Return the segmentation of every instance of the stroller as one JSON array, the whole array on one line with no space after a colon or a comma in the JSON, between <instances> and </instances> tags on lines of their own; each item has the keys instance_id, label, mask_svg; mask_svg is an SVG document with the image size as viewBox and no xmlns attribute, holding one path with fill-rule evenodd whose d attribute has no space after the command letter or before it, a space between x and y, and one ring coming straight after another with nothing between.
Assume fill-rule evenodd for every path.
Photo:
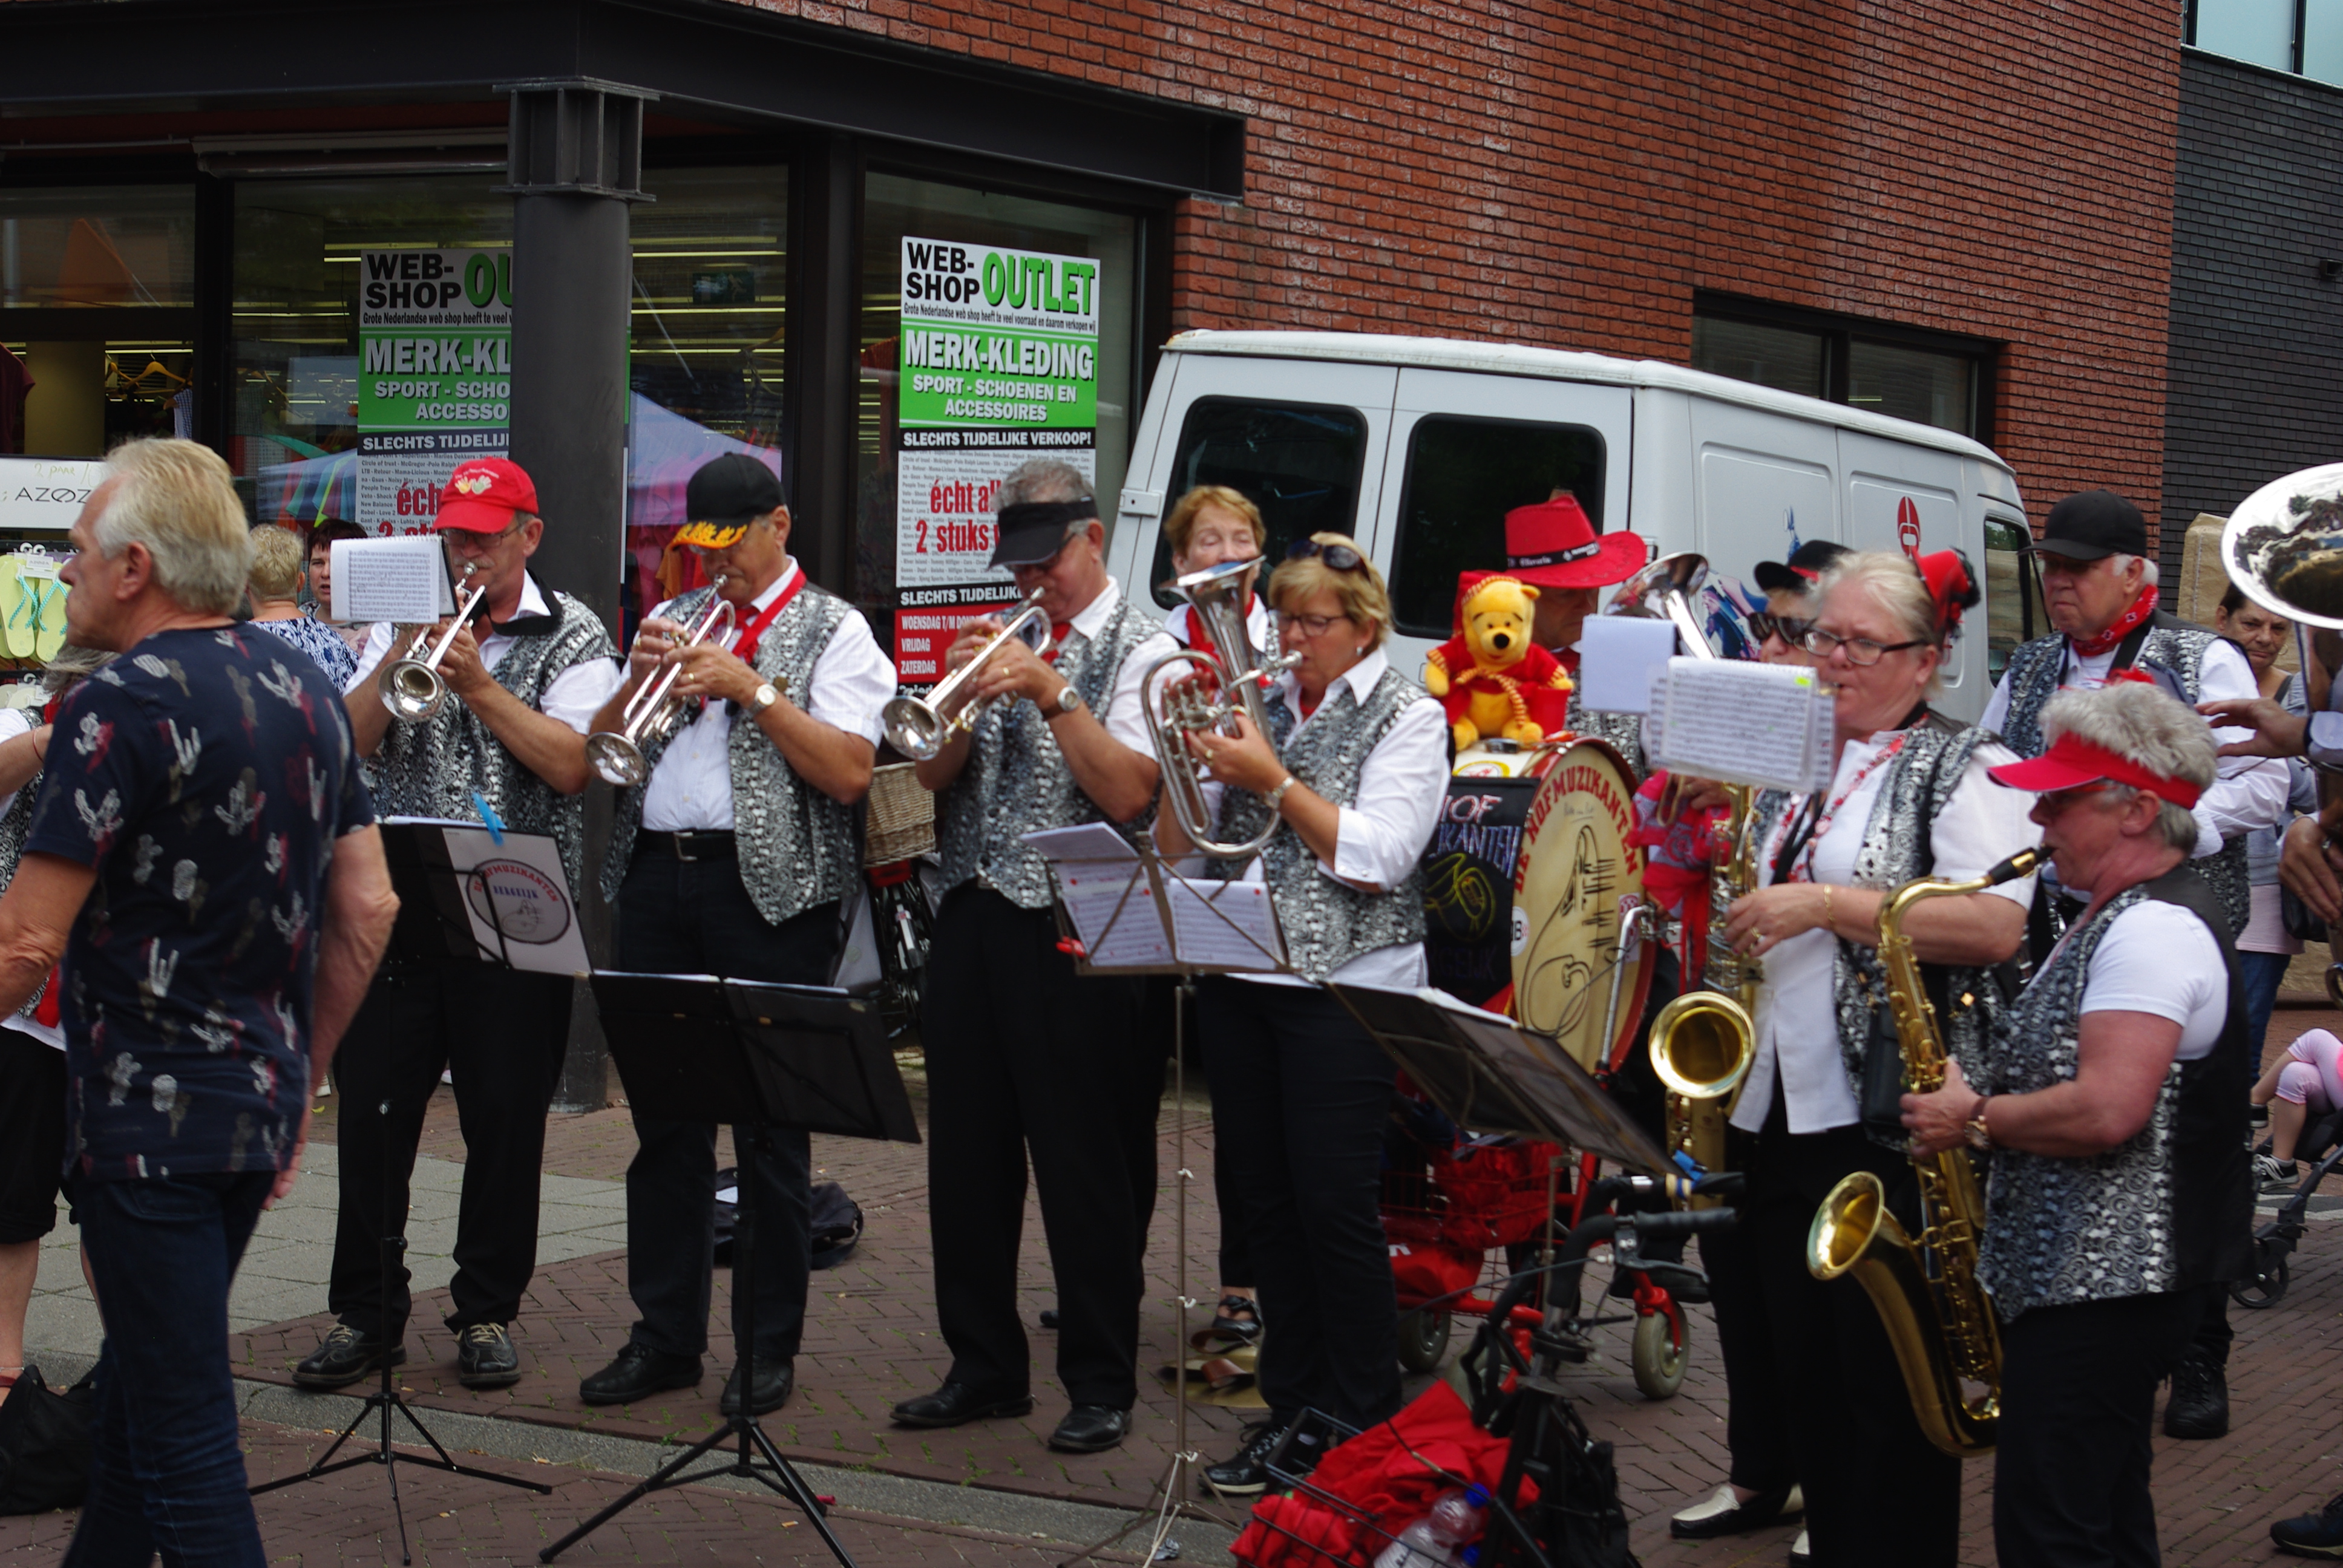
<instances>
[{"instance_id":1,"label":"stroller","mask_svg":"<svg viewBox=\"0 0 2343 1568\"><path fill-rule=\"evenodd\" d=\"M2306 1233L2309 1204L2325 1176L2343 1163L2343 1111L2335 1111L2305 1125L2294 1154L2298 1165L2309 1165L2295 1191L2271 1218L2255 1230L2246 1273L2229 1284L2230 1297L2244 1307L2259 1310L2275 1306L2284 1296L2290 1282L2288 1258Z\"/></svg>"}]
</instances>

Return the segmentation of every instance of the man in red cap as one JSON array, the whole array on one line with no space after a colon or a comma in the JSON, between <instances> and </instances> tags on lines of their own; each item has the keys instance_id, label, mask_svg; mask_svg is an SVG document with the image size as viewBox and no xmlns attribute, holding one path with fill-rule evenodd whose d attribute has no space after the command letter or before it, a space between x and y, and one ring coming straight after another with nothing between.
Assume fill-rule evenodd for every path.
<instances>
[{"instance_id":1,"label":"man in red cap","mask_svg":"<svg viewBox=\"0 0 2343 1568\"><path fill-rule=\"evenodd\" d=\"M1532 638L1554 653L1574 680L1579 669L1578 645L1585 618L1597 611L1602 588L1626 581L1650 562L1649 543L1629 530L1598 534L1576 498L1564 490L1544 503L1515 508L1506 514L1507 575L1539 589ZM1608 739L1641 775L1640 716L1600 714L1586 710L1574 689L1569 699L1567 721L1573 731Z\"/></svg>"},{"instance_id":2,"label":"man in red cap","mask_svg":"<svg viewBox=\"0 0 2343 1568\"><path fill-rule=\"evenodd\" d=\"M338 1321L295 1373L301 1387L339 1388L406 1356L402 1335L410 1303L407 1270L395 1263L387 1279L379 1265L381 1215L407 1212L407 1186L427 1105L444 1069L451 1070L467 1150L448 1326L458 1337L458 1380L468 1388L508 1387L520 1375L508 1330L533 1272L545 1120L567 1047L572 980L473 963L417 964L394 957L378 973L337 1062L344 1103L339 1218L327 1300ZM503 457L478 457L456 467L434 524L463 585L485 588L473 622L458 631L438 668L450 697L432 719L396 722L381 697L378 674L407 640L388 624L375 628L346 692L351 727L381 815L478 819L492 814L505 828L554 837L573 890L582 876L585 731L620 678L608 630L581 600L542 588L527 568L546 530L529 476Z\"/></svg>"}]
</instances>

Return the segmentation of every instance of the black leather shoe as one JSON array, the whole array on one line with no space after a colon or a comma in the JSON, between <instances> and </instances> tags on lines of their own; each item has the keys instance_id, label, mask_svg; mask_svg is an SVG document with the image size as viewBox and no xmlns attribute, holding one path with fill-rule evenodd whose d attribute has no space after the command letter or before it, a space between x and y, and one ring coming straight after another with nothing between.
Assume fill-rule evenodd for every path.
<instances>
[{"instance_id":1,"label":"black leather shoe","mask_svg":"<svg viewBox=\"0 0 2343 1568\"><path fill-rule=\"evenodd\" d=\"M498 1323L477 1323L464 1329L458 1338L458 1382L468 1389L485 1390L509 1387L519 1381L520 1373L518 1353L506 1325Z\"/></svg>"},{"instance_id":2,"label":"black leather shoe","mask_svg":"<svg viewBox=\"0 0 2343 1568\"><path fill-rule=\"evenodd\" d=\"M1243 1427L1244 1442L1231 1460L1204 1468L1201 1475L1207 1493L1224 1497L1256 1496L1267 1491L1274 1482L1269 1469L1271 1458L1287 1435L1287 1425L1266 1421ZM1307 1432L1288 1445L1281 1467L1287 1475L1299 1478L1313 1471L1322 1452Z\"/></svg>"},{"instance_id":3,"label":"black leather shoe","mask_svg":"<svg viewBox=\"0 0 2343 1568\"><path fill-rule=\"evenodd\" d=\"M899 1425L921 1428L945 1428L989 1418L1021 1416L1031 1412L1033 1402L1030 1392L986 1392L950 1380L931 1394L908 1400L894 1406L890 1416Z\"/></svg>"},{"instance_id":4,"label":"black leather shoe","mask_svg":"<svg viewBox=\"0 0 2343 1568\"><path fill-rule=\"evenodd\" d=\"M1047 1446L1054 1451L1082 1453L1101 1452L1119 1446L1130 1430L1131 1410L1102 1404L1080 1403L1073 1405L1047 1439Z\"/></svg>"},{"instance_id":5,"label":"black leather shoe","mask_svg":"<svg viewBox=\"0 0 2343 1568\"><path fill-rule=\"evenodd\" d=\"M382 1340L346 1324L336 1323L317 1348L297 1364L293 1376L297 1386L318 1391L343 1388L378 1370L386 1362L394 1367L405 1363L407 1353L404 1342L386 1348Z\"/></svg>"},{"instance_id":6,"label":"black leather shoe","mask_svg":"<svg viewBox=\"0 0 2343 1568\"><path fill-rule=\"evenodd\" d=\"M1745 1503L1736 1500L1732 1485L1721 1485L1711 1497L1676 1513L1670 1520L1669 1533L1676 1539L1699 1540L1716 1538L1749 1532L1797 1518L1804 1512L1801 1488L1794 1484L1756 1493Z\"/></svg>"},{"instance_id":7,"label":"black leather shoe","mask_svg":"<svg viewBox=\"0 0 2343 1568\"><path fill-rule=\"evenodd\" d=\"M2177 1362L2171 1378L2172 1391L2167 1407L2163 1428L2167 1436L2187 1440L2210 1440L2225 1436L2229 1429L2229 1402L2224 1367L2197 1356L2190 1355Z\"/></svg>"},{"instance_id":8,"label":"black leather shoe","mask_svg":"<svg viewBox=\"0 0 2343 1568\"><path fill-rule=\"evenodd\" d=\"M610 1364L580 1382L578 1398L588 1406L623 1405L661 1392L696 1386L704 1375L701 1358L664 1352L636 1342L628 1342Z\"/></svg>"},{"instance_id":9,"label":"black leather shoe","mask_svg":"<svg viewBox=\"0 0 2343 1568\"><path fill-rule=\"evenodd\" d=\"M780 1409L791 1396L794 1386L794 1365L792 1358L757 1357L751 1382L751 1410L759 1416ZM740 1373L737 1364L719 1398L719 1412L728 1418L740 1413Z\"/></svg>"}]
</instances>

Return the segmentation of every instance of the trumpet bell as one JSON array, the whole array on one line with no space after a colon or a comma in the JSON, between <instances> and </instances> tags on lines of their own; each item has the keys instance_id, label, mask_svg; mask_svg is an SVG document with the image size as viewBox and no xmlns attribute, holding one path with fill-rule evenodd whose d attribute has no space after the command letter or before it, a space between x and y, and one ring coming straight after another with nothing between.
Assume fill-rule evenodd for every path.
<instances>
[{"instance_id":1,"label":"trumpet bell","mask_svg":"<svg viewBox=\"0 0 2343 1568\"><path fill-rule=\"evenodd\" d=\"M381 699L395 719L406 722L425 722L435 717L446 703L448 689L444 679L431 665L420 659L407 658L395 662L385 673L379 686Z\"/></svg>"},{"instance_id":2,"label":"trumpet bell","mask_svg":"<svg viewBox=\"0 0 2343 1568\"><path fill-rule=\"evenodd\" d=\"M623 735L610 732L597 732L587 737L585 748L588 762L601 778L617 787L628 788L643 782L650 769L642 751Z\"/></svg>"},{"instance_id":3,"label":"trumpet bell","mask_svg":"<svg viewBox=\"0 0 2343 1568\"><path fill-rule=\"evenodd\" d=\"M900 697L890 700L882 709L882 726L889 743L899 753L916 761L929 760L940 754L945 743L946 723L931 705L916 698Z\"/></svg>"},{"instance_id":4,"label":"trumpet bell","mask_svg":"<svg viewBox=\"0 0 2343 1568\"><path fill-rule=\"evenodd\" d=\"M1754 1020L1738 1000L1717 991L1694 990L1683 993L1665 1005L1654 1020L1650 1032L1652 1062L1658 1077L1671 1092L1694 1100L1716 1100L1735 1092L1746 1075L1755 1058Z\"/></svg>"}]
</instances>

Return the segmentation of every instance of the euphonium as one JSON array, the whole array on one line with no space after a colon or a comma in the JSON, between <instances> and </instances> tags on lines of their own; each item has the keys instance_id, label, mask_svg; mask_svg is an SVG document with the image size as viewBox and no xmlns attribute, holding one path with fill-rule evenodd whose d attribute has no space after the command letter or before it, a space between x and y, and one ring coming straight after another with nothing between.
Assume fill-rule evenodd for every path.
<instances>
[{"instance_id":1,"label":"euphonium","mask_svg":"<svg viewBox=\"0 0 2343 1568\"><path fill-rule=\"evenodd\" d=\"M1242 713L1260 734L1268 735L1270 724L1261 693L1272 677L1300 661L1296 652L1259 664L1245 628L1244 597L1249 579L1259 560L1224 563L1178 578L1172 586L1189 599L1212 648L1184 648L1154 661L1141 680L1141 692L1157 692L1159 677L1176 663L1195 666L1192 676L1210 669L1217 678L1217 692L1206 693L1194 682L1172 682L1162 688L1162 712L1151 699L1144 714L1162 777L1168 808L1190 842L1202 853L1222 859L1242 859L1261 852L1282 824L1274 815L1252 839L1224 843L1211 837L1214 823L1205 799L1203 765L1188 746L1189 736L1209 732L1234 735L1234 717Z\"/></svg>"},{"instance_id":2,"label":"euphonium","mask_svg":"<svg viewBox=\"0 0 2343 1568\"><path fill-rule=\"evenodd\" d=\"M1811 1225L1806 1261L1815 1278L1831 1280L1851 1272L1865 1288L1882 1318L1924 1433L1940 1451L1958 1458L1981 1457L1996 1444L2001 1351L1993 1303L1976 1284L1976 1271L1984 1221L1983 1198L1966 1149L1916 1157L1922 1231L1910 1237L1888 1210L1884 1184L1870 1171L1857 1171L1840 1181L1825 1197ZM1888 977L1889 1000L1910 1092L1933 1093L1945 1081L1946 1051L1911 940L1901 929L1912 907L1928 899L1967 895L2034 872L2040 849L2029 849L2006 859L1981 877L1961 882L1916 878L1889 892L1880 910L1878 953Z\"/></svg>"}]
</instances>

